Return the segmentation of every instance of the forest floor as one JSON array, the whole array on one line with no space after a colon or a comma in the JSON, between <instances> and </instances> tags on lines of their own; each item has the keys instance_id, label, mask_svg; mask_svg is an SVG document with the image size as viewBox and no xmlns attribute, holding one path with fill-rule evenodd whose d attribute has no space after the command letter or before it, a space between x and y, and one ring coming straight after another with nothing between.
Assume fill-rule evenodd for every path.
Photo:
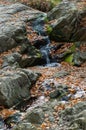
<instances>
[{"instance_id":1,"label":"forest floor","mask_svg":"<svg viewBox=\"0 0 86 130\"><path fill-rule=\"evenodd\" d=\"M55 86L59 86L57 85L60 84L68 86L69 88L70 93L72 96L71 98L66 100L66 99L62 101L66 102L62 105L54 107L55 111L55 113L53 114L58 115L59 112L66 109L67 108L72 107L78 103L83 102L81 101L86 101L86 63L85 63L80 67L76 67L64 62L62 62L60 67L28 67L32 70L36 72L40 72L42 74L38 81L37 81L35 85L31 90L32 96L38 97L43 96L45 97L45 102L51 100L49 95L50 95L51 92L55 91ZM45 123L44 121L40 127L44 130L50 129L52 124L52 123L47 122L46 120L48 120L46 116L45 117ZM57 123L58 125L59 118L57 121L57 116L56 117L55 121L53 125L54 127ZM64 75L57 76L58 73L59 75L61 71L62 72L61 74L65 72L69 73L66 75L62 74ZM66 130L65 128L62 129ZM47 87L48 85L48 89Z\"/></svg>"},{"instance_id":2,"label":"forest floor","mask_svg":"<svg viewBox=\"0 0 86 130\"><path fill-rule=\"evenodd\" d=\"M70 93L73 94L75 93L76 89L78 89L79 87L80 90L85 92L84 94L84 98L83 96L83 92L82 94L78 94L77 93L76 98L70 100L70 104L74 105L75 104L83 100L86 100L86 63L85 63L80 67L76 67L69 64L65 62L62 62L60 67L56 66L58 67L41 67L43 66L37 67L28 67L32 70L36 72L40 72L42 74L40 78L39 79L36 84L31 91L32 95L39 96L37 95L42 95L42 94L48 97L50 92L49 91L49 90L44 91L44 94L43 91L41 89L43 82L47 82L48 85L48 83L50 84L54 84L55 86L55 82L58 86L58 84L62 84L66 85L70 87ZM62 75L58 75L56 74L60 74L60 71ZM67 75L63 74L66 72L67 72Z\"/></svg>"},{"instance_id":3,"label":"forest floor","mask_svg":"<svg viewBox=\"0 0 86 130\"><path fill-rule=\"evenodd\" d=\"M69 64L65 62L63 62L62 61L61 66L51 67L44 66L46 67L41 66L29 67L28 68L38 73L38 72L42 74L41 75L37 82L36 83L31 90L31 95L34 97L46 96L45 97L48 102L50 99L49 94L53 91L54 91L56 85L61 84L69 86L69 88L70 94L74 95L74 99L73 97L68 100L69 104L71 107L76 104L83 101L86 101L86 63L82 64L80 67L76 67ZM0 0L0 4L9 4L11 3L6 1L8 0ZM3 116L7 114L7 108L6 111L2 112L4 110L0 111L0 115L2 114ZM60 109L60 110L65 109L66 105L64 108L63 105ZM49 90L47 87L46 89L46 84L49 85ZM9 113L7 116L11 115L13 113ZM58 75L58 74L63 74L59 76ZM66 71L66 75L64 74ZM50 87L53 86L52 88Z\"/></svg>"}]
</instances>

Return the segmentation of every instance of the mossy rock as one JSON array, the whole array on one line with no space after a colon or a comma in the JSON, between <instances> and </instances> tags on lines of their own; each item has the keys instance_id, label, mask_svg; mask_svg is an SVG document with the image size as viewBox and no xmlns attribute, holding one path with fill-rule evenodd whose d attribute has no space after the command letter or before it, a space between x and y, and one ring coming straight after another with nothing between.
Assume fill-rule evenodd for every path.
<instances>
[{"instance_id":1,"label":"mossy rock","mask_svg":"<svg viewBox=\"0 0 86 130\"><path fill-rule=\"evenodd\" d=\"M47 25L46 27L46 31L49 35L51 33L53 29L52 28L50 25Z\"/></svg>"},{"instance_id":2,"label":"mossy rock","mask_svg":"<svg viewBox=\"0 0 86 130\"><path fill-rule=\"evenodd\" d=\"M65 60L63 61L65 61L73 65L74 65L73 60L73 56L75 55L71 54L68 54L70 55L66 56Z\"/></svg>"},{"instance_id":3,"label":"mossy rock","mask_svg":"<svg viewBox=\"0 0 86 130\"><path fill-rule=\"evenodd\" d=\"M76 45L74 44L68 49L69 51L71 53L66 56L64 61L65 61L73 65L74 65L74 54L76 50Z\"/></svg>"}]
</instances>

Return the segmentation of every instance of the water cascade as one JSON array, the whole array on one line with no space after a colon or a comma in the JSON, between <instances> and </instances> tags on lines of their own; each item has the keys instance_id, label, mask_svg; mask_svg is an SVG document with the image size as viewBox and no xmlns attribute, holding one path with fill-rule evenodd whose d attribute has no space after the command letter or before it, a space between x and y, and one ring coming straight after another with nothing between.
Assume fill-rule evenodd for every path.
<instances>
[{"instance_id":1,"label":"water cascade","mask_svg":"<svg viewBox=\"0 0 86 130\"><path fill-rule=\"evenodd\" d=\"M41 47L40 50L42 54L42 55L46 62L44 66L50 67L59 66L60 66L60 64L56 62L51 62L50 55L49 57L51 49L50 42L50 40L48 36L47 37L47 44L46 45Z\"/></svg>"},{"instance_id":2,"label":"water cascade","mask_svg":"<svg viewBox=\"0 0 86 130\"><path fill-rule=\"evenodd\" d=\"M60 64L55 61L52 62L50 58L50 53L51 49L49 36L47 36L46 31L44 29L44 23L45 25L44 19L45 17L44 16L39 18L34 22L33 21L33 26L34 30L38 33L39 36L41 36L45 37L45 41L46 41L44 46L43 44L40 48L40 50L42 54L43 59L45 63L44 62L43 66L55 67L53 66L60 66ZM40 46L40 45L39 44L39 46Z\"/></svg>"},{"instance_id":3,"label":"water cascade","mask_svg":"<svg viewBox=\"0 0 86 130\"><path fill-rule=\"evenodd\" d=\"M49 56L50 48L49 46L50 42L49 38L47 36L47 45L41 47L40 50L42 54L42 55L46 61L46 64L50 64L50 60Z\"/></svg>"}]
</instances>

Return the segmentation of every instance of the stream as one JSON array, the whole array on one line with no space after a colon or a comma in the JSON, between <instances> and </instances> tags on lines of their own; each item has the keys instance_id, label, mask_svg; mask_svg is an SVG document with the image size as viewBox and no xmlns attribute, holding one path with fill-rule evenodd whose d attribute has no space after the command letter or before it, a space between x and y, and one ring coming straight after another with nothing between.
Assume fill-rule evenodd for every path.
<instances>
[{"instance_id":1,"label":"stream","mask_svg":"<svg viewBox=\"0 0 86 130\"><path fill-rule=\"evenodd\" d=\"M46 45L41 47L40 50L40 51L42 54L43 59L45 59L45 64L42 66L49 67L53 67L57 66L60 67L60 64L54 61L52 62L50 58L50 52L52 48L51 48L50 44L50 40L48 36L47 37L47 44Z\"/></svg>"},{"instance_id":2,"label":"stream","mask_svg":"<svg viewBox=\"0 0 86 130\"><path fill-rule=\"evenodd\" d=\"M40 36L44 38L45 40L44 41L44 45L40 45L40 42L39 45L39 49L42 54L42 56L44 61L45 62L41 64L41 68L42 66L47 67L53 67L57 66L60 67L60 65L61 64L57 63L56 59L51 60L53 59L50 57L50 53L53 48L52 48L50 44L51 44L50 38L49 37L46 33L44 28L45 22L44 21L44 17L40 17L42 18L38 18L34 23L33 21L33 30L35 30L38 34Z\"/></svg>"},{"instance_id":3,"label":"stream","mask_svg":"<svg viewBox=\"0 0 86 130\"><path fill-rule=\"evenodd\" d=\"M62 96L60 100L61 103L68 104L70 99L76 100L77 98L79 99L85 97L85 92L84 90L85 86L83 80L80 76L78 72L80 72L80 70L69 65L63 64L63 65L59 63L55 60L51 60L53 59L50 56L50 52L51 54L52 47L50 46L51 42L49 38L50 37L46 35L43 29L43 24L44 26L43 20L39 20L39 19L33 23L33 27L37 32L39 36L41 36L45 37L46 41L46 43L45 45L41 45L39 49L42 55L43 63L42 65L42 63L32 67L28 67L27 69L31 69L31 70L41 74L41 75L38 81L34 84L32 89L31 90L31 98L28 100L26 99L22 102L14 106L9 110L19 110L16 112L17 113L10 116L3 120L2 116L1 118L0 116L0 130L12 130L12 128L11 123L14 127L15 124L17 124L24 119L28 112L29 111L33 110L35 107L39 107L43 105L43 103L45 103L51 100L49 99L51 98L52 99L52 95L54 95L54 100L55 99L59 101L58 96L59 95ZM57 90L57 92L58 93L52 94L53 89L55 93ZM61 95L61 91L62 93L67 93L64 95ZM59 90L59 86L64 88L60 88ZM81 85L83 88L79 88ZM51 97L50 98L50 92L51 94L51 96ZM66 85L66 87L63 86ZM69 91L70 88L70 93ZM82 69L81 67L80 69Z\"/></svg>"}]
</instances>

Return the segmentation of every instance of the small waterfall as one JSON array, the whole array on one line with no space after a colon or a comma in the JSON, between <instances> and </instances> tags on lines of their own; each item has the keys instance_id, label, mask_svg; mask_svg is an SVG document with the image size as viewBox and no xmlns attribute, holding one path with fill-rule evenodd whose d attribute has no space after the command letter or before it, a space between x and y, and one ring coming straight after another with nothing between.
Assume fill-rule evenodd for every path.
<instances>
[{"instance_id":1,"label":"small waterfall","mask_svg":"<svg viewBox=\"0 0 86 130\"><path fill-rule=\"evenodd\" d=\"M58 66L60 67L60 64L56 62L51 62L50 59L49 55L51 48L50 44L50 40L48 36L47 37L47 44L46 45L41 47L40 50L42 54L42 55L46 62L45 66L49 67L53 67Z\"/></svg>"},{"instance_id":2,"label":"small waterfall","mask_svg":"<svg viewBox=\"0 0 86 130\"><path fill-rule=\"evenodd\" d=\"M46 64L50 64L49 51L50 53L50 45L49 47L50 41L48 35L47 38L47 45L44 46L40 48L40 50L43 56L46 61Z\"/></svg>"},{"instance_id":3,"label":"small waterfall","mask_svg":"<svg viewBox=\"0 0 86 130\"><path fill-rule=\"evenodd\" d=\"M47 44L43 46L43 44L41 45L40 43L39 47L42 54L43 60L44 61L40 61L42 62L38 64L40 64L44 66L45 66L49 67L47 66L51 67L60 66L60 64L56 62L52 61L52 59L50 59L50 53L51 49L52 49L50 45L50 41L49 36L46 35L46 32L44 28L45 22L44 18L46 17L43 16L42 16L39 18L34 22L33 23L33 29L37 31L39 35L45 37L46 41L45 39L45 44ZM46 14L44 15L46 16ZM43 65L42 63L43 62Z\"/></svg>"},{"instance_id":4,"label":"small waterfall","mask_svg":"<svg viewBox=\"0 0 86 130\"><path fill-rule=\"evenodd\" d=\"M45 50L41 50L41 52L46 61L46 64L50 64L50 60L48 54L49 53Z\"/></svg>"}]
</instances>

